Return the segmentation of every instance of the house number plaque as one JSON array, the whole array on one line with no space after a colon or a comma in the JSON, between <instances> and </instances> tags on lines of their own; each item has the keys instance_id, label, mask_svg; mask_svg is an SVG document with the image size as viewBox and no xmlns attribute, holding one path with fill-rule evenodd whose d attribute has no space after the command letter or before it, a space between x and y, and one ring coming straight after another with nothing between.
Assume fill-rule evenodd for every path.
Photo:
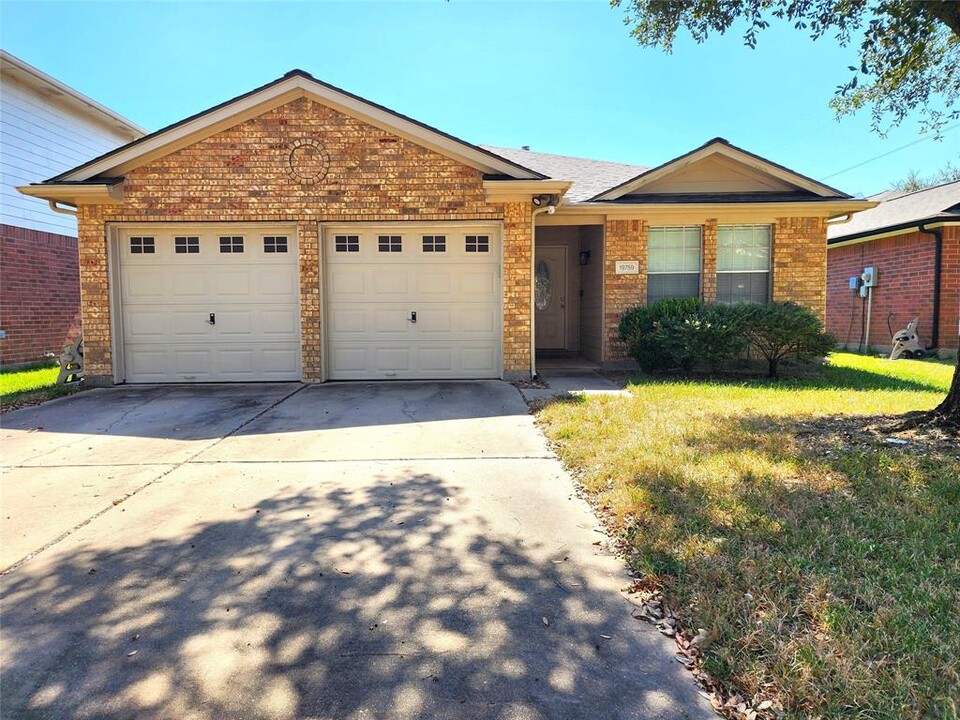
<instances>
[{"instance_id":1,"label":"house number plaque","mask_svg":"<svg viewBox=\"0 0 960 720\"><path fill-rule=\"evenodd\" d=\"M627 261L615 261L615 273L619 275L628 274L639 274L640 268L640 264L638 260L631 260Z\"/></svg>"}]
</instances>

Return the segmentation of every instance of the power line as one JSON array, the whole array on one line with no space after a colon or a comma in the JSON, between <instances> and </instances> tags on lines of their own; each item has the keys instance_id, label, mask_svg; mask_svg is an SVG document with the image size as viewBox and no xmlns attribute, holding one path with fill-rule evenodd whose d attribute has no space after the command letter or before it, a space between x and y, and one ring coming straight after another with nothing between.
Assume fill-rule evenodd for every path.
<instances>
[{"instance_id":1,"label":"power line","mask_svg":"<svg viewBox=\"0 0 960 720\"><path fill-rule=\"evenodd\" d=\"M822 180L826 180L858 168L877 160L883 158L924 141L931 139L936 136L930 135L925 136L899 147L876 156L822 178ZM960 122L942 130L945 133L960 127Z\"/></svg>"}]
</instances>

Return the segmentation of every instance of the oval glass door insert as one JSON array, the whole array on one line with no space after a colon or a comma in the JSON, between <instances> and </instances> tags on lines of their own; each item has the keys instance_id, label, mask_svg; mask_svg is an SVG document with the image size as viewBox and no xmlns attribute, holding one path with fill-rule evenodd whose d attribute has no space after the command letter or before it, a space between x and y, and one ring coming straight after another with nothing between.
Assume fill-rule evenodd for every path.
<instances>
[{"instance_id":1,"label":"oval glass door insert","mask_svg":"<svg viewBox=\"0 0 960 720\"><path fill-rule=\"evenodd\" d=\"M541 260L537 264L535 272L535 306L537 310L544 310L550 305L552 294L552 281L549 267L545 261Z\"/></svg>"}]
</instances>

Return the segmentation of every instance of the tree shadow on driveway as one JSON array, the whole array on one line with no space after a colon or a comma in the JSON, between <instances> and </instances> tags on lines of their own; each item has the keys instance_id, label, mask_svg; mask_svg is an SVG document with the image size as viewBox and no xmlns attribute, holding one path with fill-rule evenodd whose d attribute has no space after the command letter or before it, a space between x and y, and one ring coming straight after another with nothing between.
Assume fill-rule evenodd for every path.
<instances>
[{"instance_id":1,"label":"tree shadow on driveway","mask_svg":"<svg viewBox=\"0 0 960 720\"><path fill-rule=\"evenodd\" d=\"M373 483L321 482L325 470L305 468L297 483L268 494L233 466L203 468L212 484L233 472L235 512L209 519L164 520L154 507L134 508L112 532L79 533L70 547L55 548L4 577L3 716L11 718L483 718L631 718L708 717L692 700L695 690L653 632L630 618L622 599L598 579L596 548L577 539L551 548L499 530L448 480L429 473L385 472Z\"/></svg>"}]
</instances>

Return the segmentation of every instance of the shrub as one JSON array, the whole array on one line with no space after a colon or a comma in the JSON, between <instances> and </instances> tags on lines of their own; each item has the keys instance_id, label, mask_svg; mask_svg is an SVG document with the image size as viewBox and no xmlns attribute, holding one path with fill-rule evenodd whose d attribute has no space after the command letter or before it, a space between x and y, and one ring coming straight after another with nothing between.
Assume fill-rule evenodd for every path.
<instances>
[{"instance_id":1,"label":"shrub","mask_svg":"<svg viewBox=\"0 0 960 720\"><path fill-rule=\"evenodd\" d=\"M745 349L747 344L740 332L743 313L737 306L709 305L695 299L663 299L651 305L634 308L623 314L620 324L620 334L627 346L627 354L633 358L644 372L660 371L678 368L687 372L700 365L707 365L715 371L726 360Z\"/></svg>"},{"instance_id":2,"label":"shrub","mask_svg":"<svg viewBox=\"0 0 960 720\"><path fill-rule=\"evenodd\" d=\"M754 349L767 361L769 377L776 377L780 361L789 356L795 356L802 360L824 354L831 349L835 341L823 332L821 323L810 309L791 303L776 303L764 305L728 305L706 304L697 299L666 299L647 306L636 307L623 314L619 328L621 338L627 346L627 353L646 373L678 369L688 372L699 366L706 366L714 371L749 347Z\"/></svg>"},{"instance_id":3,"label":"shrub","mask_svg":"<svg viewBox=\"0 0 960 720\"><path fill-rule=\"evenodd\" d=\"M821 322L810 309L791 302L744 306L742 333L752 348L768 361L768 377L777 378L780 361L789 356L794 356L801 360L808 360L825 354L835 347L836 340L824 332Z\"/></svg>"},{"instance_id":4,"label":"shrub","mask_svg":"<svg viewBox=\"0 0 960 720\"><path fill-rule=\"evenodd\" d=\"M627 354L637 362L641 370L648 373L660 370L668 370L680 365L676 357L682 346L682 341L673 335L678 325L685 318L697 313L702 303L696 298L676 300L672 299L662 300L651 305L632 308L622 315L619 326L620 336L627 347Z\"/></svg>"}]
</instances>

